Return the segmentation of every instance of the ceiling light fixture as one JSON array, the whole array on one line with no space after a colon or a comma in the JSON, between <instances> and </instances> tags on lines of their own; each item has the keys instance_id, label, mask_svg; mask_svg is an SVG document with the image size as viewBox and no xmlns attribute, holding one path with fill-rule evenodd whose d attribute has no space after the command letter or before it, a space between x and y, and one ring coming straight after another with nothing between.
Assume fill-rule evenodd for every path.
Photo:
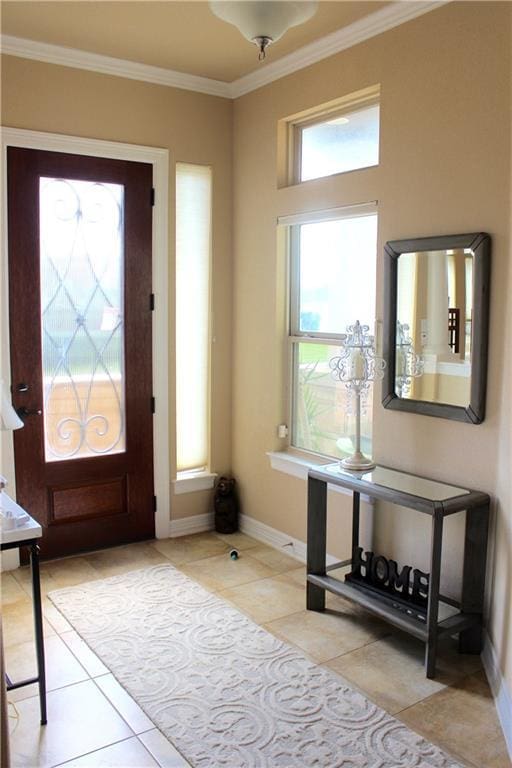
<instances>
[{"instance_id":1,"label":"ceiling light fixture","mask_svg":"<svg viewBox=\"0 0 512 768\"><path fill-rule=\"evenodd\" d=\"M211 0L209 4L211 11L219 18L237 27L246 39L256 44L259 50L259 61L265 60L267 46L280 39L289 28L306 22L315 14L318 4L318 0L303 0L296 2L289 0L277 2L270 0L262 0L258 1L246 0L241 1L231 0L218 2Z\"/></svg>"}]
</instances>

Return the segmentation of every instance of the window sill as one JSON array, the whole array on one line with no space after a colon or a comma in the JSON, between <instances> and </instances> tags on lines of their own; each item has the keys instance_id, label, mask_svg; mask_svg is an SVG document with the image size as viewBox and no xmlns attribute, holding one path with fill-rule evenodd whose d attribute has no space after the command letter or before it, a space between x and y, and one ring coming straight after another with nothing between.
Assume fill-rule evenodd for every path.
<instances>
[{"instance_id":1,"label":"window sill","mask_svg":"<svg viewBox=\"0 0 512 768\"><path fill-rule=\"evenodd\" d=\"M325 466L336 461L327 457L323 458L306 453L294 453L291 451L276 451L274 452L267 452L272 469L303 479L307 480L308 473L309 469L314 467Z\"/></svg>"},{"instance_id":2,"label":"window sill","mask_svg":"<svg viewBox=\"0 0 512 768\"><path fill-rule=\"evenodd\" d=\"M217 474L206 471L190 471L188 472L180 472L175 480L172 481L175 495L213 489Z\"/></svg>"},{"instance_id":3,"label":"window sill","mask_svg":"<svg viewBox=\"0 0 512 768\"><path fill-rule=\"evenodd\" d=\"M277 451L275 452L267 452L270 462L271 468L273 469L307 481L309 468L322 467L336 462L335 459L324 458L305 453L294 453L290 451ZM352 496L352 491L338 486L331 486L328 488L335 493ZM374 500L365 494L361 494L361 500L371 504Z\"/></svg>"}]
</instances>

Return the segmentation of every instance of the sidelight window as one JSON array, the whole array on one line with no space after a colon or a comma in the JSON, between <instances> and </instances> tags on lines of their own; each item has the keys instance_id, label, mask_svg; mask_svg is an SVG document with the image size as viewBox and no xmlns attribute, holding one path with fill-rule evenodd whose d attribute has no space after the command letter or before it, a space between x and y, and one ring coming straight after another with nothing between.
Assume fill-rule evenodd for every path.
<instances>
[{"instance_id":1,"label":"sidelight window","mask_svg":"<svg viewBox=\"0 0 512 768\"><path fill-rule=\"evenodd\" d=\"M209 462L209 402L210 380L210 302L212 169L206 166L178 163L176 173L176 405L177 473L206 470Z\"/></svg>"}]
</instances>

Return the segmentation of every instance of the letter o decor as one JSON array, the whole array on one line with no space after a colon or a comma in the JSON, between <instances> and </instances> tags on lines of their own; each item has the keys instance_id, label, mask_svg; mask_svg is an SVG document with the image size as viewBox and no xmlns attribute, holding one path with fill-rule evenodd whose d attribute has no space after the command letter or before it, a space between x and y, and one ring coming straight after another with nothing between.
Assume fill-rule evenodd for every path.
<instances>
[{"instance_id":1,"label":"letter o decor","mask_svg":"<svg viewBox=\"0 0 512 768\"><path fill-rule=\"evenodd\" d=\"M374 557L372 561L371 573L372 581L375 583L383 585L387 583L389 579L389 568L387 559L384 556L380 555Z\"/></svg>"}]
</instances>

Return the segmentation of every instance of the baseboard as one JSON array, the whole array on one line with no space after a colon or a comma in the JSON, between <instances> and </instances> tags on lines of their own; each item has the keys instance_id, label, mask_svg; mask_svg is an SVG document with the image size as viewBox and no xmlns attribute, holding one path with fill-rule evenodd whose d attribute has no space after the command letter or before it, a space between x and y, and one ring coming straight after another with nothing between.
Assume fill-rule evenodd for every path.
<instances>
[{"instance_id":1,"label":"baseboard","mask_svg":"<svg viewBox=\"0 0 512 768\"><path fill-rule=\"evenodd\" d=\"M202 514L178 519L170 521L169 532L169 536L172 538L213 530L214 526L214 522L213 513L206 513Z\"/></svg>"},{"instance_id":2,"label":"baseboard","mask_svg":"<svg viewBox=\"0 0 512 768\"><path fill-rule=\"evenodd\" d=\"M276 549L284 552L302 563L306 563L306 543L294 538L251 517L241 514L239 520L239 527L242 532ZM170 521L170 537L177 537L214 530L214 519L213 512ZM327 565L335 564L339 559L328 554L326 559Z\"/></svg>"},{"instance_id":3,"label":"baseboard","mask_svg":"<svg viewBox=\"0 0 512 768\"><path fill-rule=\"evenodd\" d=\"M487 633L484 633L484 647L481 657L485 672L494 698L497 711L501 726L503 731L509 754L512 760L512 697L511 693L508 689L500 669L497 655L495 650Z\"/></svg>"},{"instance_id":4,"label":"baseboard","mask_svg":"<svg viewBox=\"0 0 512 768\"><path fill-rule=\"evenodd\" d=\"M240 517L240 530L250 536L268 545L284 552L302 563L306 563L307 553L306 543L300 540L294 538L255 519L243 514ZM339 561L339 558L327 554L326 560L327 566L332 565Z\"/></svg>"}]
</instances>

